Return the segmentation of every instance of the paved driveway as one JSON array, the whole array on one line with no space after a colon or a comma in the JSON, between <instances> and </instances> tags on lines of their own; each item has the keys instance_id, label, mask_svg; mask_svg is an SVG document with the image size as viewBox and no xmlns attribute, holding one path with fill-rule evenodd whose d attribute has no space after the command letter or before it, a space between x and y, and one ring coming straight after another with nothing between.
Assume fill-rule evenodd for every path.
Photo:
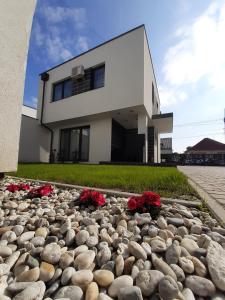
<instances>
[{"instance_id":1,"label":"paved driveway","mask_svg":"<svg viewBox=\"0 0 225 300\"><path fill-rule=\"evenodd\" d=\"M221 216L225 222L225 167L203 166L180 166L177 168L186 175L199 187L203 190L203 196L210 204L211 208L218 212L216 213ZM209 200L207 199L207 195L209 195Z\"/></svg>"}]
</instances>

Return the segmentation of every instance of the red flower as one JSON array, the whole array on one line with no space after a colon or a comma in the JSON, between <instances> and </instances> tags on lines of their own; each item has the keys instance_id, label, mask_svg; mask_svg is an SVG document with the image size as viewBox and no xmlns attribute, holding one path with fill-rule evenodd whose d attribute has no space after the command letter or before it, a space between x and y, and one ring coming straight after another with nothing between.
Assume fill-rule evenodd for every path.
<instances>
[{"instance_id":1,"label":"red flower","mask_svg":"<svg viewBox=\"0 0 225 300\"><path fill-rule=\"evenodd\" d=\"M136 198L139 198L134 196L132 197L128 200L128 208L131 210L136 210L137 208L137 201L138 199Z\"/></svg>"},{"instance_id":2,"label":"red flower","mask_svg":"<svg viewBox=\"0 0 225 300\"><path fill-rule=\"evenodd\" d=\"M51 185L44 185L46 186L36 187L38 188L33 188L29 191L28 196L32 198L38 197L47 196L53 191L53 189Z\"/></svg>"},{"instance_id":3,"label":"red flower","mask_svg":"<svg viewBox=\"0 0 225 300\"><path fill-rule=\"evenodd\" d=\"M80 197L80 201L86 203L84 202L89 202L91 204L98 206L102 206L104 205L106 201L103 195L97 191L92 191L88 189L85 189L81 192Z\"/></svg>"},{"instance_id":4,"label":"red flower","mask_svg":"<svg viewBox=\"0 0 225 300\"><path fill-rule=\"evenodd\" d=\"M25 190L23 191L28 190L30 189L30 186L27 184L22 184L24 183L18 185L19 190Z\"/></svg>"},{"instance_id":5,"label":"red flower","mask_svg":"<svg viewBox=\"0 0 225 300\"><path fill-rule=\"evenodd\" d=\"M14 192L19 190L19 186L15 184L9 184L6 189L11 192L14 193Z\"/></svg>"},{"instance_id":6,"label":"red flower","mask_svg":"<svg viewBox=\"0 0 225 300\"><path fill-rule=\"evenodd\" d=\"M161 205L160 196L157 194L153 192L144 192L142 196L144 199L146 204L149 205L160 207Z\"/></svg>"},{"instance_id":7,"label":"red flower","mask_svg":"<svg viewBox=\"0 0 225 300\"><path fill-rule=\"evenodd\" d=\"M143 208L145 204L145 200L143 196L139 196L141 197L136 197L137 207L138 208Z\"/></svg>"}]
</instances>

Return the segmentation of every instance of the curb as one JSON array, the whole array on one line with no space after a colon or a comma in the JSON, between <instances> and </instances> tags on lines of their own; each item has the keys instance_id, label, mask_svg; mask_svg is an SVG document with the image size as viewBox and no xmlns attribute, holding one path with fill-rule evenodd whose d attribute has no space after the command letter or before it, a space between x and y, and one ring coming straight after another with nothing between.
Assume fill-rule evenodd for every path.
<instances>
[{"instance_id":1,"label":"curb","mask_svg":"<svg viewBox=\"0 0 225 300\"><path fill-rule=\"evenodd\" d=\"M225 228L225 211L223 207L217 202L215 198L210 195L198 184L194 181L188 177L188 181L191 186L196 190L202 199L202 202L205 203L205 204L215 218L217 219L221 226Z\"/></svg>"},{"instance_id":2,"label":"curb","mask_svg":"<svg viewBox=\"0 0 225 300\"><path fill-rule=\"evenodd\" d=\"M118 191L110 189L97 188L93 187L75 185L49 181L40 180L36 179L25 178L7 175L6 177L17 179L28 180L26 181L36 182L44 184L48 184L53 185L60 188L76 189L81 190L86 189L90 189L101 192L101 193L106 194L111 196L122 197L128 198L134 196L139 196L141 195L137 193L133 193ZM201 201L191 201L179 199L174 199L161 197L161 202L165 204L174 204L174 203L183 205L189 207L195 207L195 208L199 207L200 204L201 206Z\"/></svg>"}]
</instances>

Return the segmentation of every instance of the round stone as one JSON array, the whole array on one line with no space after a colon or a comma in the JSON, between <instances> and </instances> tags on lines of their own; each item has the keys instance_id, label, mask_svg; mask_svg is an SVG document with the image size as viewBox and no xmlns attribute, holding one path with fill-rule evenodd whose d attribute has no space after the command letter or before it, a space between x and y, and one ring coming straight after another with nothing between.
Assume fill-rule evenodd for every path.
<instances>
[{"instance_id":1,"label":"round stone","mask_svg":"<svg viewBox=\"0 0 225 300\"><path fill-rule=\"evenodd\" d=\"M159 239L154 239L150 241L150 245L153 253L154 252L159 253L167 251L166 250L166 245L164 241Z\"/></svg>"},{"instance_id":2,"label":"round stone","mask_svg":"<svg viewBox=\"0 0 225 300\"><path fill-rule=\"evenodd\" d=\"M42 259L47 262L51 264L55 264L59 262L61 254L61 249L59 245L55 243L51 243L47 245L46 245L41 254Z\"/></svg>"},{"instance_id":3,"label":"round stone","mask_svg":"<svg viewBox=\"0 0 225 300\"><path fill-rule=\"evenodd\" d=\"M136 278L136 285L141 289L143 296L149 296L153 294L157 288L160 281L164 276L163 273L157 270L143 270L139 272Z\"/></svg>"},{"instance_id":4,"label":"round stone","mask_svg":"<svg viewBox=\"0 0 225 300\"><path fill-rule=\"evenodd\" d=\"M192 255L194 254L195 250L199 248L198 244L193 240L188 238L183 238L180 245L183 247Z\"/></svg>"},{"instance_id":5,"label":"round stone","mask_svg":"<svg viewBox=\"0 0 225 300\"><path fill-rule=\"evenodd\" d=\"M128 248L129 252L138 259L142 259L145 260L147 259L147 255L145 251L137 242L133 241L131 241L130 243L129 241Z\"/></svg>"},{"instance_id":6,"label":"round stone","mask_svg":"<svg viewBox=\"0 0 225 300\"><path fill-rule=\"evenodd\" d=\"M122 275L124 268L124 260L122 255L118 255L116 258L115 263L115 267L116 275L117 277Z\"/></svg>"},{"instance_id":7,"label":"round stone","mask_svg":"<svg viewBox=\"0 0 225 300\"><path fill-rule=\"evenodd\" d=\"M77 233L75 239L76 239L76 243L78 246L86 243L86 242L89 237L89 232L85 230L81 230L81 231Z\"/></svg>"},{"instance_id":8,"label":"round stone","mask_svg":"<svg viewBox=\"0 0 225 300\"><path fill-rule=\"evenodd\" d=\"M22 290L22 292L21 292L14 297L13 300L17 300L34 299L43 299L46 287L43 281L40 281L33 283L29 285L29 286Z\"/></svg>"},{"instance_id":9,"label":"round stone","mask_svg":"<svg viewBox=\"0 0 225 300\"><path fill-rule=\"evenodd\" d=\"M140 288L136 286L131 286L129 287L122 288L119 290L118 299L119 300L143 300L142 294Z\"/></svg>"},{"instance_id":10,"label":"round stone","mask_svg":"<svg viewBox=\"0 0 225 300\"><path fill-rule=\"evenodd\" d=\"M128 286L133 286L133 280L131 276L126 275L122 275L122 276L116 278L109 287L108 292L108 293L110 297L118 297L119 291L121 288L130 287Z\"/></svg>"},{"instance_id":11,"label":"round stone","mask_svg":"<svg viewBox=\"0 0 225 300\"><path fill-rule=\"evenodd\" d=\"M208 279L201 277L193 275L189 275L185 280L185 286L190 289L191 289L193 293L199 296L205 297L209 297L213 295L214 294L216 290L214 284Z\"/></svg>"},{"instance_id":12,"label":"round stone","mask_svg":"<svg viewBox=\"0 0 225 300\"><path fill-rule=\"evenodd\" d=\"M68 267L65 269L64 270L61 277L61 284L64 285L68 285L68 284L70 281L72 277L75 273L75 269L72 267Z\"/></svg>"},{"instance_id":13,"label":"round stone","mask_svg":"<svg viewBox=\"0 0 225 300\"><path fill-rule=\"evenodd\" d=\"M71 300L82 300L83 296L83 292L81 288L78 286L73 286L69 285L71 286L67 286L60 288L60 289L56 294L54 297L54 299L67 298Z\"/></svg>"},{"instance_id":14,"label":"round stone","mask_svg":"<svg viewBox=\"0 0 225 300\"><path fill-rule=\"evenodd\" d=\"M176 299L178 295L179 291L178 285L177 284L175 280L171 277L167 275L159 282L159 294L161 298L165 300L169 300Z\"/></svg>"},{"instance_id":15,"label":"round stone","mask_svg":"<svg viewBox=\"0 0 225 300\"><path fill-rule=\"evenodd\" d=\"M179 260L179 264L182 269L185 273L192 274L194 271L194 265L192 261L190 261L192 260L187 258L189 257L180 257Z\"/></svg>"},{"instance_id":16,"label":"round stone","mask_svg":"<svg viewBox=\"0 0 225 300\"><path fill-rule=\"evenodd\" d=\"M98 284L99 286L103 287L107 287L112 283L114 279L114 275L111 271L107 270L96 270L94 273L94 279Z\"/></svg>"},{"instance_id":17,"label":"round stone","mask_svg":"<svg viewBox=\"0 0 225 300\"><path fill-rule=\"evenodd\" d=\"M177 264L180 256L181 254L181 249L179 245L179 242L175 240L172 244L172 245L167 248L165 258L166 256L166 260L168 264Z\"/></svg>"},{"instance_id":18,"label":"round stone","mask_svg":"<svg viewBox=\"0 0 225 300\"><path fill-rule=\"evenodd\" d=\"M93 278L93 273L89 270L82 270L75 272L71 279L72 284L78 286L83 290L86 290L87 286L92 282Z\"/></svg>"},{"instance_id":19,"label":"round stone","mask_svg":"<svg viewBox=\"0 0 225 300\"><path fill-rule=\"evenodd\" d=\"M99 293L98 285L94 282L91 282L87 288L85 296L85 300L97 300Z\"/></svg>"},{"instance_id":20,"label":"round stone","mask_svg":"<svg viewBox=\"0 0 225 300\"><path fill-rule=\"evenodd\" d=\"M6 246L0 246L0 256L4 258L10 256L12 253L12 249L10 247Z\"/></svg>"},{"instance_id":21,"label":"round stone","mask_svg":"<svg viewBox=\"0 0 225 300\"><path fill-rule=\"evenodd\" d=\"M4 275L7 275L10 271L10 266L7 264L4 263L0 264L0 277Z\"/></svg>"},{"instance_id":22,"label":"round stone","mask_svg":"<svg viewBox=\"0 0 225 300\"><path fill-rule=\"evenodd\" d=\"M51 280L54 275L55 271L55 269L53 265L45 262L42 262L40 266L40 277L39 277L41 281L47 282Z\"/></svg>"},{"instance_id":23,"label":"round stone","mask_svg":"<svg viewBox=\"0 0 225 300\"><path fill-rule=\"evenodd\" d=\"M91 265L93 262L95 258L95 252L92 250L88 250L86 251L81 253L75 258L74 263L75 268L79 270L86 269L88 269Z\"/></svg>"},{"instance_id":24,"label":"round stone","mask_svg":"<svg viewBox=\"0 0 225 300\"><path fill-rule=\"evenodd\" d=\"M35 267L35 268L25 271L20 274L16 277L16 280L19 282L28 282L37 281L39 279L40 271L39 267Z\"/></svg>"}]
</instances>

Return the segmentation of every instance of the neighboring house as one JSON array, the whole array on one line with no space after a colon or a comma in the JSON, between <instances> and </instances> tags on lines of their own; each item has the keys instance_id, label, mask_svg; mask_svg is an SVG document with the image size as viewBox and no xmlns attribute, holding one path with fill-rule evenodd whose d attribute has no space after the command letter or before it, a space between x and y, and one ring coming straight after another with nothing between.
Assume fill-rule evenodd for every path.
<instances>
[{"instance_id":1,"label":"neighboring house","mask_svg":"<svg viewBox=\"0 0 225 300\"><path fill-rule=\"evenodd\" d=\"M43 161L48 159L49 155L50 140L50 136L48 130L41 125L37 119L37 110L33 108L23 105L22 109L21 124L20 134L19 153L19 162L38 162Z\"/></svg>"},{"instance_id":2,"label":"neighboring house","mask_svg":"<svg viewBox=\"0 0 225 300\"><path fill-rule=\"evenodd\" d=\"M225 164L225 144L222 143L211 139L209 138L205 138L192 147L188 147L188 149L185 153L186 161L186 163L194 164L209 163L221 164Z\"/></svg>"},{"instance_id":3,"label":"neighboring house","mask_svg":"<svg viewBox=\"0 0 225 300\"><path fill-rule=\"evenodd\" d=\"M160 139L161 151L161 161L163 162L167 162L171 161L173 157L172 156L173 152L172 147L172 138L162 138Z\"/></svg>"},{"instance_id":4,"label":"neighboring house","mask_svg":"<svg viewBox=\"0 0 225 300\"><path fill-rule=\"evenodd\" d=\"M36 0L18 0L0 0L0 46L1 50L0 57L0 66L1 70L0 75L0 81L1 85L0 90L0 180L4 173L5 172L17 171L19 144L19 140L20 124L22 101L23 96L27 57L28 47L33 16L35 8Z\"/></svg>"},{"instance_id":5,"label":"neighboring house","mask_svg":"<svg viewBox=\"0 0 225 300\"><path fill-rule=\"evenodd\" d=\"M81 161L95 163L103 161L108 162L112 161L137 162L160 162L160 133L172 132L173 126L173 113L161 114L159 96L144 24L81 54L59 65L48 70L40 75L38 105L38 117L40 124L47 128L51 137L51 146L49 150L49 156L51 161L72 162ZM48 162L47 156L41 160Z\"/></svg>"}]
</instances>

